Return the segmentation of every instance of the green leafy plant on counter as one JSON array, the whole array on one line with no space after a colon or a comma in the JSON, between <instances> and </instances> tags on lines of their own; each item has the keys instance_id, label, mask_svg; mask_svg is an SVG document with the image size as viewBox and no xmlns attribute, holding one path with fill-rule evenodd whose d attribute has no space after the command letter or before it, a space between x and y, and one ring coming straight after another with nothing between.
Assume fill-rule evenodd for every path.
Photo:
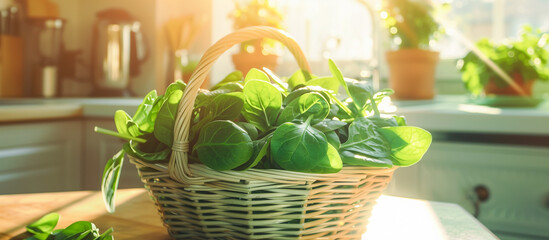
<instances>
[{"instance_id":1,"label":"green leafy plant on counter","mask_svg":"<svg viewBox=\"0 0 549 240\"><path fill-rule=\"evenodd\" d=\"M54 230L60 218L59 214L55 213L51 213L44 216L35 222L30 224L26 228L28 233L33 234L33 236L25 239L26 240L112 240L115 238L111 235L114 230L111 228L100 235L99 229L92 223L87 221L78 221L68 226L67 228Z\"/></svg>"},{"instance_id":2,"label":"green leafy plant on counter","mask_svg":"<svg viewBox=\"0 0 549 240\"><path fill-rule=\"evenodd\" d=\"M476 44L480 51L510 76L519 75L526 82L538 80L545 81L549 80L549 69L547 66L549 58L549 53L546 48L548 44L549 37L549 33L543 33L538 29L534 29L529 26L524 26L519 40L512 40L508 39L500 43L493 42L487 39L481 39ZM490 80L500 87L505 87L509 84L500 77L483 61L472 51L457 63L462 75L462 79L468 91L475 95L480 95Z\"/></svg>"},{"instance_id":3,"label":"green leafy plant on counter","mask_svg":"<svg viewBox=\"0 0 549 240\"><path fill-rule=\"evenodd\" d=\"M388 0L382 2L381 15L384 25L389 31L394 43L398 45L400 49L411 48L416 48L429 49L430 41L438 38L439 35L444 32L443 30L435 20L433 14L436 9L426 1L414 0Z\"/></svg>"},{"instance_id":4,"label":"green leafy plant on counter","mask_svg":"<svg viewBox=\"0 0 549 240\"><path fill-rule=\"evenodd\" d=\"M235 10L230 13L228 17L233 20L233 29L236 30L247 27L254 26L268 26L280 29L282 29L283 15L269 0L250 0L245 5L241 5L238 1L234 1L235 5ZM262 39L247 41L241 44L240 45L240 52L252 52L258 50L264 50L268 53L274 53L277 42L271 39L266 38Z\"/></svg>"},{"instance_id":5,"label":"green leafy plant on counter","mask_svg":"<svg viewBox=\"0 0 549 240\"><path fill-rule=\"evenodd\" d=\"M318 77L300 70L284 81L269 70L252 69L245 77L238 71L230 74L210 90L199 93L195 102L189 136L191 151L189 158L192 162L201 163L215 170L245 170L250 168L279 169L310 173L336 173L345 165L377 167L408 166L418 162L427 150L432 140L430 133L418 127L407 126L403 117L382 114L377 106L382 99L393 93L389 88L375 93L370 83L344 78L334 62L330 60L329 65L332 76ZM181 81L169 86L164 95L157 95L155 90L148 94L133 117L122 111L116 111L115 118L117 132L101 129L97 131L129 140L120 152L107 162L103 175L102 189L109 212L114 210L114 194L116 190L125 153L146 161L167 161L170 157L175 118L185 86ZM341 88L345 90L344 95L337 91Z\"/></svg>"}]
</instances>

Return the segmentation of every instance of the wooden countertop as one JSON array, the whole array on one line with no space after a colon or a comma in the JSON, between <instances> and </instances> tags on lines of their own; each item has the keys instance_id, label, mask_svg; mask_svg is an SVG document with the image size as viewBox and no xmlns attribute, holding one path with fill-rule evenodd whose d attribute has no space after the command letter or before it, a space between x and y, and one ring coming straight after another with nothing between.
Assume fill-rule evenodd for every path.
<instances>
[{"instance_id":1,"label":"wooden countertop","mask_svg":"<svg viewBox=\"0 0 549 240\"><path fill-rule=\"evenodd\" d=\"M109 214L105 211L100 192L90 191L26 194L6 195L0 195L0 240L13 240L25 238L25 226L50 212L57 212L62 216L56 228L64 228L74 222L83 220L93 222L102 232L110 227L114 227L114 235L116 240L142 239L147 240L164 240L171 239L164 228L151 200L144 189L122 189L117 192L117 208L115 214ZM386 196L382 196L375 207L368 226L368 230L362 239L458 239L481 240L497 238L479 222L461 207L455 204L419 200Z\"/></svg>"}]
</instances>

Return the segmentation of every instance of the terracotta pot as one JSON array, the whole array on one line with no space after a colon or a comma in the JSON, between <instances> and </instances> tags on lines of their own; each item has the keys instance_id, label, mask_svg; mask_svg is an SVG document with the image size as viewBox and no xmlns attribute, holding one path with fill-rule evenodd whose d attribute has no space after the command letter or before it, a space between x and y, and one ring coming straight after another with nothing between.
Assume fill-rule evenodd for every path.
<instances>
[{"instance_id":1,"label":"terracotta pot","mask_svg":"<svg viewBox=\"0 0 549 240\"><path fill-rule=\"evenodd\" d=\"M236 69L241 71L245 76L251 68L256 68L261 69L265 67L273 71L276 71L277 63L278 56L273 54L264 55L259 52L249 53L242 52L232 55L232 59Z\"/></svg>"},{"instance_id":2,"label":"terracotta pot","mask_svg":"<svg viewBox=\"0 0 549 240\"><path fill-rule=\"evenodd\" d=\"M484 86L484 90L485 94L490 95L488 94L501 95L519 96L520 94L510 86L509 85L502 87L498 86L493 80L494 79L490 79L486 85ZM532 90L534 82L534 80L526 81L524 81L522 75L521 75L517 73L513 74L513 79L515 83L522 88L524 92L528 96L532 96Z\"/></svg>"},{"instance_id":3,"label":"terracotta pot","mask_svg":"<svg viewBox=\"0 0 549 240\"><path fill-rule=\"evenodd\" d=\"M394 98L408 100L431 99L434 97L434 76L436 67L439 57L439 52L417 49L403 49L395 51L388 51L386 54L387 61L389 66L390 78L389 76L390 87L395 91Z\"/></svg>"}]
</instances>

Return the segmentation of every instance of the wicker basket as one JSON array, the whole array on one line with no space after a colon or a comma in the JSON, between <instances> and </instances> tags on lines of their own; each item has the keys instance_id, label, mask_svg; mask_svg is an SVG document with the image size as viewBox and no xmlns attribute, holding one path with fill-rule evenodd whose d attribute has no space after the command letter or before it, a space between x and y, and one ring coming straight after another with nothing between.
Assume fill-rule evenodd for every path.
<instances>
[{"instance_id":1,"label":"wicker basket","mask_svg":"<svg viewBox=\"0 0 549 240\"><path fill-rule=\"evenodd\" d=\"M231 33L220 40L208 49L200 61L183 95L174 127L174 141L171 158L168 164L151 163L130 157L131 162L136 165L139 174L154 201L163 221L171 236L178 239L359 239L366 230L367 222L377 198L390 180L395 168L373 168L353 166L345 166L340 172L333 174L312 174L273 169L251 169L244 171L215 171L201 164L189 164L187 155L190 118L196 95L208 72L216 59L232 46L243 41L260 38L271 38L282 42L294 56L301 69L309 70L308 63L296 42L282 31L268 27L250 27Z\"/></svg>"}]
</instances>

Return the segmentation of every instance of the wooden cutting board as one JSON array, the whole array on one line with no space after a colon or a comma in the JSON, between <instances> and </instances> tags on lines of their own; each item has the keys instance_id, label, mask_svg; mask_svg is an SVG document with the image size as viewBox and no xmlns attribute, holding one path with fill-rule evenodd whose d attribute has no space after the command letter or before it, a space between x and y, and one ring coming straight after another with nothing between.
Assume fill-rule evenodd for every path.
<instances>
[{"instance_id":1,"label":"wooden cutting board","mask_svg":"<svg viewBox=\"0 0 549 240\"><path fill-rule=\"evenodd\" d=\"M100 192L94 191L63 192L51 193L24 194L0 196L0 240L7 240L23 239L29 236L25 234L27 225L35 221L47 213L56 212L60 214L61 218L56 228L64 228L76 221L89 221L94 223L102 233L110 227L114 229L114 236L116 240L135 239L151 239L158 240L171 239L166 230L162 225L160 217L157 213L153 203L144 189L124 189L117 192L116 201L117 208L114 214L107 213L104 206Z\"/></svg>"}]
</instances>

